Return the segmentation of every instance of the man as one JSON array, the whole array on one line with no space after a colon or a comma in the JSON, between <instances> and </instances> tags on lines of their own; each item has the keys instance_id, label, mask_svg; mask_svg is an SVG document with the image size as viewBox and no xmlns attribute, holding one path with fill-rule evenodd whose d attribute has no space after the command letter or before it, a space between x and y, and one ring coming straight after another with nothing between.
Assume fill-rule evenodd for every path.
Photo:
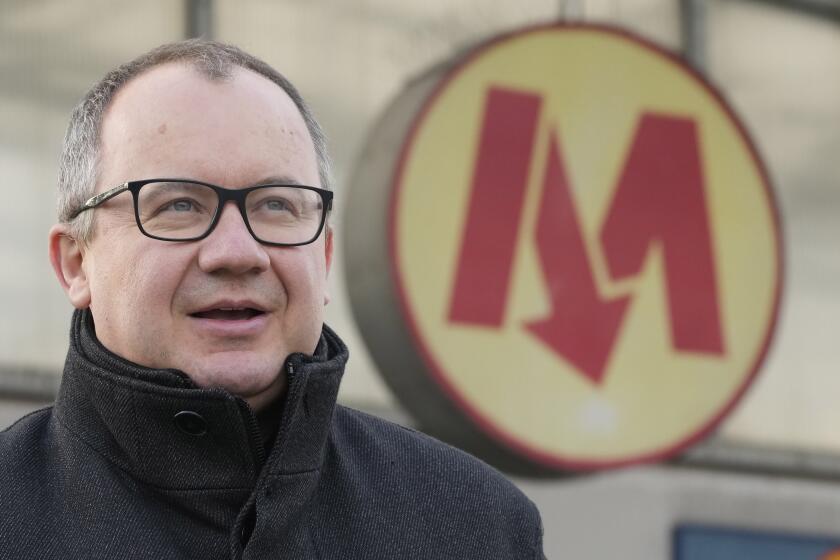
<instances>
[{"instance_id":1,"label":"man","mask_svg":"<svg viewBox=\"0 0 840 560\"><path fill-rule=\"evenodd\" d=\"M322 323L334 240L327 218L333 201L323 134L294 87L266 64L235 48L213 42L191 41L162 46L111 72L87 94L73 114L65 141L59 180L61 222L50 231L50 257L59 281L76 309L61 390L54 406L26 416L0 436L0 558L302 558L482 558L542 558L538 511L510 482L477 460L421 434L334 404L347 352L339 337Z\"/></svg>"}]
</instances>

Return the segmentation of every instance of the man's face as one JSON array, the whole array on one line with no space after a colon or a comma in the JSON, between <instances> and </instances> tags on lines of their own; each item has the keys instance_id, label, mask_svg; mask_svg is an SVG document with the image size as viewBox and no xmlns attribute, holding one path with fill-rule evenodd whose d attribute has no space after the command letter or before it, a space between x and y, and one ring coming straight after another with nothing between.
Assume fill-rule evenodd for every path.
<instances>
[{"instance_id":1,"label":"man's face","mask_svg":"<svg viewBox=\"0 0 840 560\"><path fill-rule=\"evenodd\" d=\"M99 340L110 350L132 362L151 367L180 369L201 387L220 386L247 399L254 408L260 408L283 391L285 379L282 369L286 357L293 352L313 353L320 335L327 296L326 279L333 249L329 230L311 244L294 247L268 247L252 239L235 204L228 202L213 233L203 240L179 243L154 240L143 235L135 224L131 195L124 192L96 209L95 232L90 242L80 250L82 285L67 290L76 307L90 306ZM313 142L294 103L278 86L254 72L236 68L232 80L212 82L182 64L165 64L140 75L119 91L105 115L101 133L101 169L97 193L129 180L156 178L190 178L231 188L281 181L320 186ZM258 309L256 317L229 310L241 308Z\"/></svg>"}]
</instances>

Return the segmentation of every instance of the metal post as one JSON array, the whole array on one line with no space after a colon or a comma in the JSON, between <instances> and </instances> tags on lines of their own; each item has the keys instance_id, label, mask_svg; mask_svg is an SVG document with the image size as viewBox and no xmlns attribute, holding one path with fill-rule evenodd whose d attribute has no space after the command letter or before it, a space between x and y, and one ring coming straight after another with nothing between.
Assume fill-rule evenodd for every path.
<instances>
[{"instance_id":1,"label":"metal post","mask_svg":"<svg viewBox=\"0 0 840 560\"><path fill-rule=\"evenodd\" d=\"M207 39L212 39L214 35L214 11L213 0L186 0L185 4L186 26L186 34L187 38L195 38L199 37Z\"/></svg>"},{"instance_id":2,"label":"metal post","mask_svg":"<svg viewBox=\"0 0 840 560\"><path fill-rule=\"evenodd\" d=\"M680 20L683 56L695 69L703 71L706 66L706 46L707 42L706 31L706 13L705 0L680 0Z\"/></svg>"},{"instance_id":3,"label":"metal post","mask_svg":"<svg viewBox=\"0 0 840 560\"><path fill-rule=\"evenodd\" d=\"M560 19L566 21L582 20L584 15L584 4L585 0L560 0L559 7Z\"/></svg>"}]
</instances>

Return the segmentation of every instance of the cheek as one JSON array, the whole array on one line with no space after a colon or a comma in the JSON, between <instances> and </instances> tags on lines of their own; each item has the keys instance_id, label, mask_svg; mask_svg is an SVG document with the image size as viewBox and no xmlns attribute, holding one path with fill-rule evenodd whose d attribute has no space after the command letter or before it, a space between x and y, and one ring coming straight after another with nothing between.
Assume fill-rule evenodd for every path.
<instances>
[{"instance_id":1,"label":"cheek","mask_svg":"<svg viewBox=\"0 0 840 560\"><path fill-rule=\"evenodd\" d=\"M182 255L177 252L160 252L152 251L147 254L141 254L133 267L133 276L126 279L127 283L133 290L133 298L139 306L157 310L170 309L176 294L190 265L190 259L188 255Z\"/></svg>"},{"instance_id":2,"label":"cheek","mask_svg":"<svg viewBox=\"0 0 840 560\"><path fill-rule=\"evenodd\" d=\"M111 248L111 255L120 255L95 263L92 279L92 304L102 309L107 307L111 315L118 314L129 319L133 316L151 313L170 306L173 295L180 281L180 277L185 265L178 266L168 253L123 245Z\"/></svg>"},{"instance_id":3,"label":"cheek","mask_svg":"<svg viewBox=\"0 0 840 560\"><path fill-rule=\"evenodd\" d=\"M316 250L316 246L306 246L298 248L293 252L281 253L272 257L272 267L288 297L287 305L298 307L321 307L326 290L326 263L323 254L323 248L319 243L320 253Z\"/></svg>"}]
</instances>

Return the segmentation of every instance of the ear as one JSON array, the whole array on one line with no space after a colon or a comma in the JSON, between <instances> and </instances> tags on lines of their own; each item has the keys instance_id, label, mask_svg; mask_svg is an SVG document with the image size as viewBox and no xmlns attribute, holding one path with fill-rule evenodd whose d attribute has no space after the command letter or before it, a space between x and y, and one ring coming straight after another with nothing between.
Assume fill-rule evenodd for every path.
<instances>
[{"instance_id":1,"label":"ear","mask_svg":"<svg viewBox=\"0 0 840 560\"><path fill-rule=\"evenodd\" d=\"M55 224L49 232L49 254L51 263L58 280L73 306L79 309L89 307L91 300L90 290L86 272L83 264L85 249L82 243L71 237L67 224Z\"/></svg>"},{"instance_id":2,"label":"ear","mask_svg":"<svg viewBox=\"0 0 840 560\"><path fill-rule=\"evenodd\" d=\"M333 232L332 227L328 226L327 225L325 233L325 253L326 277L328 277L331 268L333 256ZM325 282L324 303L325 307L330 301L330 294L329 292L328 283Z\"/></svg>"}]
</instances>

